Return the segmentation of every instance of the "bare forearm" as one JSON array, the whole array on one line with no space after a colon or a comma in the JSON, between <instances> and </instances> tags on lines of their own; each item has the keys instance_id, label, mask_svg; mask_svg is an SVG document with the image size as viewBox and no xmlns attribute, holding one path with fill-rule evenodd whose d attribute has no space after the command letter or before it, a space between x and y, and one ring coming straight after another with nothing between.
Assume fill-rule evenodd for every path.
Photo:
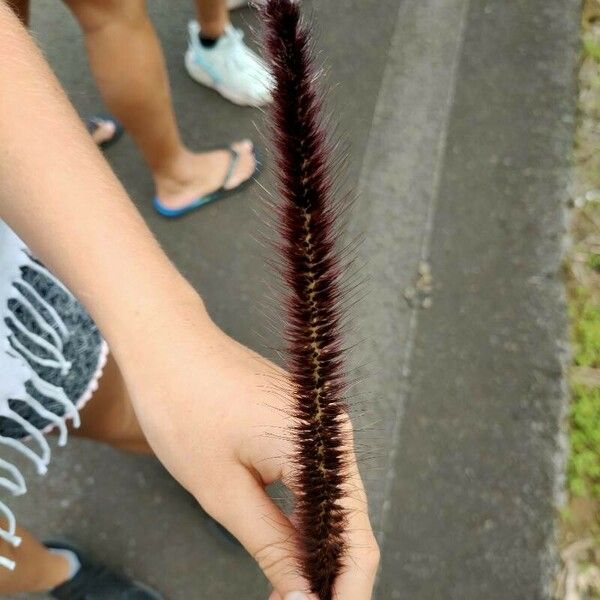
<instances>
[{"instance_id":1,"label":"bare forearm","mask_svg":"<svg viewBox=\"0 0 600 600\"><path fill-rule=\"evenodd\" d=\"M126 340L138 329L143 330L151 320L156 321L180 299L182 305L188 303L198 309L200 302L163 253L129 200L127 195L90 139L46 63L26 32L0 1L0 150L0 215L71 289L90 311L116 352L126 352Z\"/></svg>"}]
</instances>

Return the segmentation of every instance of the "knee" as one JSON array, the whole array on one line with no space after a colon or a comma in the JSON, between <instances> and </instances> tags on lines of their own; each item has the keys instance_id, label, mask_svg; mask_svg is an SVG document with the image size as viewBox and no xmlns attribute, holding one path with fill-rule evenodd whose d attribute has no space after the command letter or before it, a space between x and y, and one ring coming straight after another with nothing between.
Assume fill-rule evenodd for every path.
<instances>
[{"instance_id":1,"label":"knee","mask_svg":"<svg viewBox=\"0 0 600 600\"><path fill-rule=\"evenodd\" d=\"M146 11L145 0L64 0L67 4L85 33L93 33L112 25L118 24L135 27L147 22L148 18Z\"/></svg>"}]
</instances>

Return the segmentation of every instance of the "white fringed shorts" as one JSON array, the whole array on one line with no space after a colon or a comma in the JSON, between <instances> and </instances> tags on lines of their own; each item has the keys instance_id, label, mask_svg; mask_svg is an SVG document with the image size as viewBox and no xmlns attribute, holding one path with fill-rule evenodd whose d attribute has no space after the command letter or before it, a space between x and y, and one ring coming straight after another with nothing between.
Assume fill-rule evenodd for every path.
<instances>
[{"instance_id":1,"label":"white fringed shorts","mask_svg":"<svg viewBox=\"0 0 600 600\"><path fill-rule=\"evenodd\" d=\"M58 432L58 445L65 445L67 441L67 421L72 420L74 427L79 425L79 411L97 388L108 353L107 346L90 316L64 285L41 264L7 225L0 220L0 511L8 524L6 529L0 528L0 537L15 546L19 545L14 514L8 506L8 497L21 495L27 492L24 476L9 458L15 451L27 457L40 475L46 474L51 458L51 450L45 434L56 428ZM0 555L0 567L14 569L14 562Z\"/></svg>"}]
</instances>

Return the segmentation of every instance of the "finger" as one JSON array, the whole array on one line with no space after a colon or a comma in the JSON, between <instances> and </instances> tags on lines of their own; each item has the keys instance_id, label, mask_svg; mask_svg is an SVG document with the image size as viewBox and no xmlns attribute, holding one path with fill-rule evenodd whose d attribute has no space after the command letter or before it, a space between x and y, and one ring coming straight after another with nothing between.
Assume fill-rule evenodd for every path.
<instances>
[{"instance_id":1,"label":"finger","mask_svg":"<svg viewBox=\"0 0 600 600\"><path fill-rule=\"evenodd\" d=\"M308 593L308 584L301 575L295 558L296 552L296 539L294 529L288 518L271 499L260 484L247 470L240 468L236 476L229 475L228 492L217 499L204 503L204 509L235 535L257 562L277 593L282 597L291 592L303 592L309 600L317 600L315 596Z\"/></svg>"},{"instance_id":2,"label":"finger","mask_svg":"<svg viewBox=\"0 0 600 600\"><path fill-rule=\"evenodd\" d=\"M347 526L345 538L347 543L347 550L344 559L344 567L335 584L335 597L341 600L367 600L371 598L379 563L379 550L369 518L367 497L363 482L359 472L354 447L352 427L348 422L347 437L347 464L346 469L347 479L344 484L345 494L340 502L347 512ZM268 460L257 464L264 480L281 479L289 489L294 490L294 460L272 462L267 468ZM279 440L280 452L290 451L291 443L289 439ZM269 473L268 468L274 470Z\"/></svg>"},{"instance_id":3,"label":"finger","mask_svg":"<svg viewBox=\"0 0 600 600\"><path fill-rule=\"evenodd\" d=\"M280 594L276 591L274 590L269 597L269 600L282 600L282 598Z\"/></svg>"},{"instance_id":4,"label":"finger","mask_svg":"<svg viewBox=\"0 0 600 600\"><path fill-rule=\"evenodd\" d=\"M335 583L335 597L345 600L367 600L371 598L380 559L379 549L369 521L366 492L356 464L353 460L347 484L347 494L342 502L348 513L347 542L347 554L344 561L345 567Z\"/></svg>"}]
</instances>

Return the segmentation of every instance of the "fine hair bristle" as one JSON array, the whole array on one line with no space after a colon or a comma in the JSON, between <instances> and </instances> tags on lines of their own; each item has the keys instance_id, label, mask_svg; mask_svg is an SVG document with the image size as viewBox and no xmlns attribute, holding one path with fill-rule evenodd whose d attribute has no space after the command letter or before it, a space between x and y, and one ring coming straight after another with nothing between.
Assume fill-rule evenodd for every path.
<instances>
[{"instance_id":1,"label":"fine hair bristle","mask_svg":"<svg viewBox=\"0 0 600 600\"><path fill-rule=\"evenodd\" d=\"M294 388L295 483L296 503L294 515L301 551L299 558L300 566L314 593L322 600L331 600L335 581L344 566L346 514L342 501L345 495L348 444L346 424L348 419L344 397L346 386L341 335L341 262L336 245L340 204L334 193L333 159L322 115L322 99L312 53L310 28L301 17L299 3L293 0L268 0L261 6L265 27L265 45L274 79L273 104L271 112L271 133L274 152L279 201L276 206L283 279L285 284L285 332L288 366Z\"/></svg>"}]
</instances>

